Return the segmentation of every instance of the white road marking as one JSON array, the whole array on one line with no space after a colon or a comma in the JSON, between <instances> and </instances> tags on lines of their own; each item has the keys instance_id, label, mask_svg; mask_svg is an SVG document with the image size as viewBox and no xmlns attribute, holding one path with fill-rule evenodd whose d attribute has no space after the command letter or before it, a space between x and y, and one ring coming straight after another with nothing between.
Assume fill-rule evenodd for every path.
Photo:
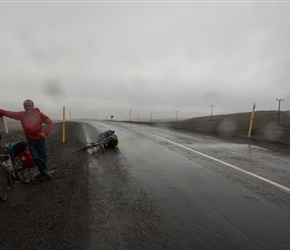
<instances>
[{"instance_id":1,"label":"white road marking","mask_svg":"<svg viewBox=\"0 0 290 250\"><path fill-rule=\"evenodd\" d=\"M165 138L159 136L140 129L135 129L139 131L155 137L168 142L172 144L176 145L187 150L195 153L205 157L212 160L220 163L227 166L244 173L263 181L281 189L289 193L290 193L290 188L287 187L275 182L263 177L258 175L242 169L238 167L223 161L216 158L200 152L196 150L189 148L180 144Z\"/></svg>"}]
</instances>

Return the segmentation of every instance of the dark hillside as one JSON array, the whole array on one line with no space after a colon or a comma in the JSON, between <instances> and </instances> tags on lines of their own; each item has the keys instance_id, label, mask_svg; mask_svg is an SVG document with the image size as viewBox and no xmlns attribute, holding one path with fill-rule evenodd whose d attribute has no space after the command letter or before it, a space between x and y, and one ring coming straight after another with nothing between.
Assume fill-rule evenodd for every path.
<instances>
[{"instance_id":1,"label":"dark hillside","mask_svg":"<svg viewBox=\"0 0 290 250\"><path fill-rule=\"evenodd\" d=\"M175 122L158 123L159 125L168 126L179 129L204 133L225 137L231 137L248 138L248 134L251 120L251 111L246 113L239 113L224 115L202 117L198 117L186 120ZM290 111L286 111L280 112L278 125L278 111L257 111L254 115L253 123L252 124L251 139L290 144Z\"/></svg>"}]
</instances>

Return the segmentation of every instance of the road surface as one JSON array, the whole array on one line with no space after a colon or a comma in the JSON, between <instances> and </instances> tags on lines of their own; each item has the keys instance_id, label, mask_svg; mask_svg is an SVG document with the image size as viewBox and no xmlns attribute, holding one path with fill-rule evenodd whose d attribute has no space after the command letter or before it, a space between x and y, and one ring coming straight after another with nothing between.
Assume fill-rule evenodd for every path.
<instances>
[{"instance_id":1,"label":"road surface","mask_svg":"<svg viewBox=\"0 0 290 250\"><path fill-rule=\"evenodd\" d=\"M98 132L110 129L115 130L121 142L119 150L107 150L104 154L87 152L89 158L91 210L90 243L91 248L107 244L107 249L226 249L290 249L290 155L247 144L237 144L207 136L183 132L173 131L169 129L125 123L85 121L83 125L87 141L94 141Z\"/></svg>"}]
</instances>

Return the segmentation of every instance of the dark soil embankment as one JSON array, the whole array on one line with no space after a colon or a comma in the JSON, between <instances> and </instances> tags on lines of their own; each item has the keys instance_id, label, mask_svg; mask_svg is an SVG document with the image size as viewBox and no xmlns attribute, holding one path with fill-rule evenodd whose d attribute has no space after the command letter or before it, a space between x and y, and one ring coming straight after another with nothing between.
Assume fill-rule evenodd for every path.
<instances>
[{"instance_id":1,"label":"dark soil embankment","mask_svg":"<svg viewBox=\"0 0 290 250\"><path fill-rule=\"evenodd\" d=\"M252 112L244 113L239 113L235 114L201 117L175 122L157 123L161 126L167 126L178 129L203 133L229 139L239 138L244 139L248 139L250 141L269 142L281 144L286 144L290 145L290 111L286 111L280 112L278 125L278 116L277 111L259 111L254 113L254 116L250 138L248 136Z\"/></svg>"}]
</instances>

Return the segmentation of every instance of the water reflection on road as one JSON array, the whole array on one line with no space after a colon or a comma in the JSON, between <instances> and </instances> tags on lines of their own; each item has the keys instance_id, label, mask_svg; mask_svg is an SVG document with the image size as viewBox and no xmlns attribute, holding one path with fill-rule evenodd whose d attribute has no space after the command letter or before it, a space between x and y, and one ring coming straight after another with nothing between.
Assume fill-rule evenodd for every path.
<instances>
[{"instance_id":1,"label":"water reflection on road","mask_svg":"<svg viewBox=\"0 0 290 250\"><path fill-rule=\"evenodd\" d=\"M91 158L92 175L96 182L92 181L92 193L103 194L99 196L93 196L95 200L95 220L105 227L115 228L119 230L107 231L108 237L115 237L114 246L120 244L128 248L137 243L133 239L139 238L142 249L151 249L146 247L145 241L154 242L149 246L166 249L275 249L282 248L286 249L290 247L290 214L289 173L290 166L289 156L251 145L230 143L219 139L157 128L118 123L105 123L91 122L90 124L99 130L114 129L121 141L118 153L109 151L102 155L98 155ZM100 219L99 207L109 224ZM129 232L129 236L124 240L122 230ZM278 188L274 183L280 184L287 189ZM142 226L146 232L142 234ZM113 204L114 209L107 204Z\"/></svg>"}]
</instances>

